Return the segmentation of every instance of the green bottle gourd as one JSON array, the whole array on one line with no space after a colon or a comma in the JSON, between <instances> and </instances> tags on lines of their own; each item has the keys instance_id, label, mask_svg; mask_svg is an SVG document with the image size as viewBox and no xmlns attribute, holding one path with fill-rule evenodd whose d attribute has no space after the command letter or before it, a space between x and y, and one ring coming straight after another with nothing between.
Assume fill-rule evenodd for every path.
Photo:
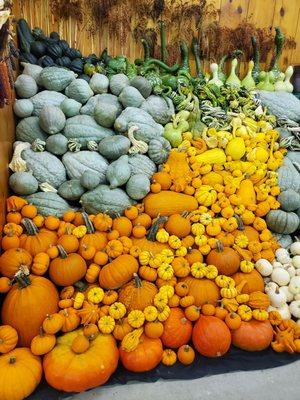
<instances>
[{"instance_id":1,"label":"green bottle gourd","mask_svg":"<svg viewBox=\"0 0 300 400\"><path fill-rule=\"evenodd\" d=\"M213 84L219 87L224 85L221 79L219 79L218 72L219 68L218 64L214 63L213 62L210 66L210 69L212 73L212 79L209 80L208 84Z\"/></svg>"},{"instance_id":2,"label":"green bottle gourd","mask_svg":"<svg viewBox=\"0 0 300 400\"><path fill-rule=\"evenodd\" d=\"M255 87L256 86L255 81L252 75L254 66L254 62L252 59L248 64L248 71L241 83L243 87L244 87L249 90L253 90Z\"/></svg>"},{"instance_id":3,"label":"green bottle gourd","mask_svg":"<svg viewBox=\"0 0 300 400\"><path fill-rule=\"evenodd\" d=\"M265 74L265 77L257 86L258 89L266 91L274 91L274 84L270 82L270 74L269 72Z\"/></svg>"},{"instance_id":4,"label":"green bottle gourd","mask_svg":"<svg viewBox=\"0 0 300 400\"><path fill-rule=\"evenodd\" d=\"M203 79L204 77L204 75L201 66L200 49L199 42L197 38L193 37L192 42L192 52L194 56L196 69L197 77Z\"/></svg>"},{"instance_id":5,"label":"green bottle gourd","mask_svg":"<svg viewBox=\"0 0 300 400\"><path fill-rule=\"evenodd\" d=\"M226 55L224 55L221 59L218 66L218 77L224 84L226 81L227 77L223 70L225 62L228 60L229 56L228 54Z\"/></svg>"},{"instance_id":6,"label":"green bottle gourd","mask_svg":"<svg viewBox=\"0 0 300 400\"><path fill-rule=\"evenodd\" d=\"M292 66L288 66L286 70L284 75L285 75L284 83L285 87L285 91L291 93L293 92L293 86L290 82L290 80L293 74L294 70Z\"/></svg>"},{"instance_id":7,"label":"green bottle gourd","mask_svg":"<svg viewBox=\"0 0 300 400\"><path fill-rule=\"evenodd\" d=\"M261 71L260 66L260 54L259 52L257 38L254 36L252 36L251 39L253 51L253 55L254 65L252 72L252 76L255 82L258 83L259 81L259 75Z\"/></svg>"},{"instance_id":8,"label":"green bottle gourd","mask_svg":"<svg viewBox=\"0 0 300 400\"><path fill-rule=\"evenodd\" d=\"M285 76L285 74L281 72L278 77L277 81L275 82L274 87L275 91L286 91L286 86L284 82Z\"/></svg>"},{"instance_id":9,"label":"green bottle gourd","mask_svg":"<svg viewBox=\"0 0 300 400\"><path fill-rule=\"evenodd\" d=\"M275 39L275 53L272 61L271 66L269 71L271 72L272 71L276 81L278 78L280 73L279 62L282 52L283 47L285 40L285 36L279 27L276 27L275 30L276 30Z\"/></svg>"},{"instance_id":10,"label":"green bottle gourd","mask_svg":"<svg viewBox=\"0 0 300 400\"><path fill-rule=\"evenodd\" d=\"M239 87L241 86L241 82L237 75L236 74L236 70L238 62L237 58L235 58L232 60L231 67L231 71L229 76L226 81L226 84L230 86Z\"/></svg>"}]
</instances>

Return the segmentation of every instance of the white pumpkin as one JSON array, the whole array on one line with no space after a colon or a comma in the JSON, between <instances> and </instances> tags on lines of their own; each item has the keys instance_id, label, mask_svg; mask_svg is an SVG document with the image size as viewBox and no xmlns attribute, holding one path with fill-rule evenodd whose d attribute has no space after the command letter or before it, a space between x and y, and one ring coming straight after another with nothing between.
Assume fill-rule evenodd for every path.
<instances>
[{"instance_id":1,"label":"white pumpkin","mask_svg":"<svg viewBox=\"0 0 300 400\"><path fill-rule=\"evenodd\" d=\"M292 262L293 266L297 269L300 269L300 255L297 255L292 258Z\"/></svg>"},{"instance_id":2,"label":"white pumpkin","mask_svg":"<svg viewBox=\"0 0 300 400\"><path fill-rule=\"evenodd\" d=\"M287 298L286 294L282 291L283 292L280 292L278 287L274 290L272 290L268 291L268 295L270 300L271 305L275 307L281 307L287 302Z\"/></svg>"},{"instance_id":3,"label":"white pumpkin","mask_svg":"<svg viewBox=\"0 0 300 400\"><path fill-rule=\"evenodd\" d=\"M255 264L255 266L257 270L261 275L265 277L271 275L273 270L273 266L272 265L268 260L264 259L259 259Z\"/></svg>"},{"instance_id":4,"label":"white pumpkin","mask_svg":"<svg viewBox=\"0 0 300 400\"><path fill-rule=\"evenodd\" d=\"M280 286L284 286L288 284L290 281L290 277L289 272L281 268L277 268L275 269L274 269L271 275L271 277L272 281L276 283Z\"/></svg>"},{"instance_id":5,"label":"white pumpkin","mask_svg":"<svg viewBox=\"0 0 300 400\"><path fill-rule=\"evenodd\" d=\"M271 281L269 282L265 285L265 293L269 293L270 291L274 291L280 287L274 282Z\"/></svg>"},{"instance_id":6,"label":"white pumpkin","mask_svg":"<svg viewBox=\"0 0 300 400\"><path fill-rule=\"evenodd\" d=\"M286 263L288 263L290 261L290 257L289 253L286 249L282 248L280 248L276 250L275 254L277 261L278 261L283 264Z\"/></svg>"},{"instance_id":7,"label":"white pumpkin","mask_svg":"<svg viewBox=\"0 0 300 400\"><path fill-rule=\"evenodd\" d=\"M286 304L285 304L281 307L277 308L277 310L280 314L282 318L282 319L286 320L287 319L291 319L291 314L289 308L290 307Z\"/></svg>"},{"instance_id":8,"label":"white pumpkin","mask_svg":"<svg viewBox=\"0 0 300 400\"><path fill-rule=\"evenodd\" d=\"M297 301L292 301L289 306L290 313L296 318L300 318L300 300L295 300Z\"/></svg>"},{"instance_id":9,"label":"white pumpkin","mask_svg":"<svg viewBox=\"0 0 300 400\"><path fill-rule=\"evenodd\" d=\"M272 264L272 265L274 269L277 268L283 268L283 264L277 261L273 261Z\"/></svg>"},{"instance_id":10,"label":"white pumpkin","mask_svg":"<svg viewBox=\"0 0 300 400\"><path fill-rule=\"evenodd\" d=\"M295 276L296 274L296 270L293 266L289 266L287 269L288 274L289 272L290 278L291 278Z\"/></svg>"},{"instance_id":11,"label":"white pumpkin","mask_svg":"<svg viewBox=\"0 0 300 400\"><path fill-rule=\"evenodd\" d=\"M289 286L283 286L279 288L279 291L285 294L286 296L287 301L288 303L294 300L294 294L289 290Z\"/></svg>"},{"instance_id":12,"label":"white pumpkin","mask_svg":"<svg viewBox=\"0 0 300 400\"><path fill-rule=\"evenodd\" d=\"M291 278L290 282L288 287L290 292L295 295L300 293L300 276L295 276Z\"/></svg>"},{"instance_id":13,"label":"white pumpkin","mask_svg":"<svg viewBox=\"0 0 300 400\"><path fill-rule=\"evenodd\" d=\"M296 276L300 276L300 269L296 269Z\"/></svg>"},{"instance_id":14,"label":"white pumpkin","mask_svg":"<svg viewBox=\"0 0 300 400\"><path fill-rule=\"evenodd\" d=\"M300 300L300 293L295 295L293 300Z\"/></svg>"},{"instance_id":15,"label":"white pumpkin","mask_svg":"<svg viewBox=\"0 0 300 400\"><path fill-rule=\"evenodd\" d=\"M293 243L292 243L290 247L290 251L292 254L293 255L300 255L300 242L298 241Z\"/></svg>"}]
</instances>

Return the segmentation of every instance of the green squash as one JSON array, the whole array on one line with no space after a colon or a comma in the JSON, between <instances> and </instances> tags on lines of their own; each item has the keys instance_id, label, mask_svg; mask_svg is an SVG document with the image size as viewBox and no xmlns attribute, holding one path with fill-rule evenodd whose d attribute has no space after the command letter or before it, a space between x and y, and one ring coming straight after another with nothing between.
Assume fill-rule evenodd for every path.
<instances>
[{"instance_id":1,"label":"green squash","mask_svg":"<svg viewBox=\"0 0 300 400\"><path fill-rule=\"evenodd\" d=\"M36 206L39 214L45 216L53 215L61 218L66 211L73 209L75 210L75 208L70 206L63 198L56 193L52 192L38 192L26 197L27 202Z\"/></svg>"},{"instance_id":2,"label":"green squash","mask_svg":"<svg viewBox=\"0 0 300 400\"><path fill-rule=\"evenodd\" d=\"M299 218L297 214L293 212L286 212L282 210L272 210L267 214L266 219L266 221L269 229L274 232L279 233L286 234L290 234L294 232L298 229L299 223Z\"/></svg>"},{"instance_id":3,"label":"green squash","mask_svg":"<svg viewBox=\"0 0 300 400\"><path fill-rule=\"evenodd\" d=\"M109 93L102 93L104 94L99 94L90 98L86 104L81 108L80 113L84 115L89 115L93 117L96 104L103 105L108 105L117 107L118 112L117 113L118 117L121 114L122 110L122 106L119 101L117 96L115 96Z\"/></svg>"},{"instance_id":4,"label":"green squash","mask_svg":"<svg viewBox=\"0 0 300 400\"><path fill-rule=\"evenodd\" d=\"M110 79L110 90L114 95L119 96L119 95L125 87L129 86L130 84L130 82L128 78L125 74L115 74L117 75L113 75Z\"/></svg>"},{"instance_id":5,"label":"green squash","mask_svg":"<svg viewBox=\"0 0 300 400\"><path fill-rule=\"evenodd\" d=\"M77 138L85 149L88 141L94 141L98 142L107 137L114 135L114 131L110 129L101 126L97 124L93 117L86 115L78 115L67 119L63 134L69 139Z\"/></svg>"},{"instance_id":6,"label":"green squash","mask_svg":"<svg viewBox=\"0 0 300 400\"><path fill-rule=\"evenodd\" d=\"M12 191L16 194L21 196L28 195L35 193L38 189L38 182L36 178L29 172L14 172L9 178L9 186Z\"/></svg>"},{"instance_id":7,"label":"green squash","mask_svg":"<svg viewBox=\"0 0 300 400\"><path fill-rule=\"evenodd\" d=\"M43 70L40 74L39 80L39 84L48 90L59 92L63 91L72 81L76 79L76 74L68 69L52 66L51 67L47 67L43 69Z\"/></svg>"},{"instance_id":8,"label":"green squash","mask_svg":"<svg viewBox=\"0 0 300 400\"><path fill-rule=\"evenodd\" d=\"M32 102L28 99L18 99L20 100L15 100L13 107L14 112L17 117L22 118L30 117L32 114L34 108Z\"/></svg>"},{"instance_id":9,"label":"green squash","mask_svg":"<svg viewBox=\"0 0 300 400\"><path fill-rule=\"evenodd\" d=\"M81 185L80 180L74 179L73 179L63 183L58 189L58 194L63 198L70 201L74 201L79 200L81 196L85 193L85 188Z\"/></svg>"},{"instance_id":10,"label":"green squash","mask_svg":"<svg viewBox=\"0 0 300 400\"><path fill-rule=\"evenodd\" d=\"M94 73L89 83L90 86L94 93L97 94L107 93L108 91L109 84L109 80L105 75L97 73Z\"/></svg>"},{"instance_id":11,"label":"green squash","mask_svg":"<svg viewBox=\"0 0 300 400\"><path fill-rule=\"evenodd\" d=\"M160 138L150 140L148 148L148 154L151 160L157 165L162 164L166 161L169 155L171 148L170 142L166 139L162 137L158 137Z\"/></svg>"},{"instance_id":12,"label":"green squash","mask_svg":"<svg viewBox=\"0 0 300 400\"><path fill-rule=\"evenodd\" d=\"M39 122L39 118L37 117L32 116L23 119L19 122L16 128L16 140L26 142L32 143L35 139L40 139L44 141L48 138L47 134L40 128Z\"/></svg>"},{"instance_id":13,"label":"green squash","mask_svg":"<svg viewBox=\"0 0 300 400\"><path fill-rule=\"evenodd\" d=\"M80 182L83 187L88 190L91 190L97 187L100 183L100 178L99 174L95 172L90 170L86 170L81 176L80 178Z\"/></svg>"},{"instance_id":14,"label":"green squash","mask_svg":"<svg viewBox=\"0 0 300 400\"><path fill-rule=\"evenodd\" d=\"M129 107L135 107L139 108L142 104L145 99L137 89L131 86L126 86L121 92L118 98L124 108Z\"/></svg>"},{"instance_id":15,"label":"green squash","mask_svg":"<svg viewBox=\"0 0 300 400\"><path fill-rule=\"evenodd\" d=\"M68 140L64 135L60 134L55 134L57 135L52 135L47 138L46 143L46 150L51 153L55 155L61 155L65 154L68 150Z\"/></svg>"},{"instance_id":16,"label":"green squash","mask_svg":"<svg viewBox=\"0 0 300 400\"><path fill-rule=\"evenodd\" d=\"M130 158L126 155L122 155L118 160L112 162L108 167L106 173L106 178L109 183L110 183L110 188L114 189L115 188L122 186L127 182L131 175L131 168L128 162Z\"/></svg>"},{"instance_id":17,"label":"green squash","mask_svg":"<svg viewBox=\"0 0 300 400\"><path fill-rule=\"evenodd\" d=\"M118 115L118 108L114 105L113 105L106 103L101 104L97 103L95 107L94 114L94 118L98 124L104 127L109 128L113 127L113 126Z\"/></svg>"},{"instance_id":18,"label":"green squash","mask_svg":"<svg viewBox=\"0 0 300 400\"><path fill-rule=\"evenodd\" d=\"M136 200L140 200L144 198L150 191L150 181L147 175L141 174L136 174L131 176L126 185L126 191L129 196L133 199Z\"/></svg>"},{"instance_id":19,"label":"green squash","mask_svg":"<svg viewBox=\"0 0 300 400\"><path fill-rule=\"evenodd\" d=\"M128 196L122 189L111 189L106 185L99 185L94 189L83 194L80 201L81 205L87 213L96 214L102 212L108 213L109 215L114 216L122 214L124 210L132 204L132 200Z\"/></svg>"},{"instance_id":20,"label":"green squash","mask_svg":"<svg viewBox=\"0 0 300 400\"><path fill-rule=\"evenodd\" d=\"M64 94L58 92L45 90L45 91L40 92L38 93L30 99L33 103L34 107L33 115L39 116L40 113L42 109L46 106L55 106L59 107L62 102L67 98Z\"/></svg>"},{"instance_id":21,"label":"green squash","mask_svg":"<svg viewBox=\"0 0 300 400\"><path fill-rule=\"evenodd\" d=\"M73 117L74 116L79 115L82 104L73 99L70 99L66 98L60 105L60 107L63 112L67 118Z\"/></svg>"},{"instance_id":22,"label":"green squash","mask_svg":"<svg viewBox=\"0 0 300 400\"><path fill-rule=\"evenodd\" d=\"M66 87L65 92L65 93L68 97L73 99L77 101L82 104L84 104L93 96L93 92L89 85L85 80L81 79L75 79L75 80L71 82L69 86Z\"/></svg>"},{"instance_id":23,"label":"green squash","mask_svg":"<svg viewBox=\"0 0 300 400\"><path fill-rule=\"evenodd\" d=\"M17 93L17 95L21 98L27 99L33 97L38 91L38 87L36 81L32 77L28 75L22 74L23 75L19 75L15 82L15 89Z\"/></svg>"},{"instance_id":24,"label":"green squash","mask_svg":"<svg viewBox=\"0 0 300 400\"><path fill-rule=\"evenodd\" d=\"M174 106L172 100L168 98L166 99L160 96L152 95L146 99L141 105L141 109L149 113L153 117L154 121L160 124L164 125L168 123L171 119L175 112Z\"/></svg>"},{"instance_id":25,"label":"green squash","mask_svg":"<svg viewBox=\"0 0 300 400\"><path fill-rule=\"evenodd\" d=\"M25 160L27 164L27 168L31 171L40 184L46 182L55 188L59 187L66 179L66 171L64 166L60 160L57 157L46 151L42 152L35 152L30 149L25 149L22 153L21 157Z\"/></svg>"},{"instance_id":26,"label":"green squash","mask_svg":"<svg viewBox=\"0 0 300 400\"><path fill-rule=\"evenodd\" d=\"M64 129L66 122L66 118L64 114L60 108L53 106L45 106L41 111L39 116L39 120L40 126L44 131L50 135L52 135L58 133Z\"/></svg>"},{"instance_id":27,"label":"green squash","mask_svg":"<svg viewBox=\"0 0 300 400\"><path fill-rule=\"evenodd\" d=\"M300 206L300 194L296 192L292 189L288 189L282 192L281 192L277 199L280 203L281 204L281 208L285 211L293 211L297 210Z\"/></svg>"},{"instance_id":28,"label":"green squash","mask_svg":"<svg viewBox=\"0 0 300 400\"><path fill-rule=\"evenodd\" d=\"M291 160L287 157L284 160L284 164L279 168L278 173L278 184L281 190L284 191L289 189L293 189L294 191L299 192L300 188L300 184L299 173L294 166Z\"/></svg>"},{"instance_id":29,"label":"green squash","mask_svg":"<svg viewBox=\"0 0 300 400\"><path fill-rule=\"evenodd\" d=\"M98 147L99 153L103 156L109 160L116 160L123 155L127 154L131 146L131 144L130 140L126 137L122 135L113 135L115 136L108 137L101 140Z\"/></svg>"},{"instance_id":30,"label":"green squash","mask_svg":"<svg viewBox=\"0 0 300 400\"><path fill-rule=\"evenodd\" d=\"M105 181L106 172L108 167L108 163L106 159L96 152L90 151L80 151L75 153L69 152L65 153L62 158L62 161L66 169L68 175L70 179L80 179L82 174L87 170L92 171L97 173L100 179L100 183L106 182Z\"/></svg>"},{"instance_id":31,"label":"green squash","mask_svg":"<svg viewBox=\"0 0 300 400\"><path fill-rule=\"evenodd\" d=\"M142 76L136 76L131 80L130 85L132 86L139 90L139 91L145 99L149 97L152 91L152 87L151 83L144 77Z\"/></svg>"},{"instance_id":32,"label":"green squash","mask_svg":"<svg viewBox=\"0 0 300 400\"><path fill-rule=\"evenodd\" d=\"M131 167L131 175L140 174L146 175L150 179L155 172L156 172L156 167L152 160L148 157L144 155L140 154L134 154L136 155L131 155L129 158L129 163Z\"/></svg>"}]
</instances>

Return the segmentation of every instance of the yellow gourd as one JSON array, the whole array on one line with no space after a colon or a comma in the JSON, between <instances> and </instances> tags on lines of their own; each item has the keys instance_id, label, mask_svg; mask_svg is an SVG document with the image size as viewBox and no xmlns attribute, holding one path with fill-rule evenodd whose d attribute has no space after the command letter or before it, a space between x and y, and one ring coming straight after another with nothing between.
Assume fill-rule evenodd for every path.
<instances>
[{"instance_id":1,"label":"yellow gourd","mask_svg":"<svg viewBox=\"0 0 300 400\"><path fill-rule=\"evenodd\" d=\"M245 179L241 181L240 186L238 190L237 195L241 200L241 204L245 206L256 204L256 195L252 181L249 179Z\"/></svg>"},{"instance_id":2,"label":"yellow gourd","mask_svg":"<svg viewBox=\"0 0 300 400\"><path fill-rule=\"evenodd\" d=\"M211 149L206 151L201 154L196 156L195 158L197 163L206 164L224 164L226 161L226 157L225 153L222 149L216 148L215 149Z\"/></svg>"},{"instance_id":3,"label":"yellow gourd","mask_svg":"<svg viewBox=\"0 0 300 400\"><path fill-rule=\"evenodd\" d=\"M245 155L246 149L244 139L241 137L236 137L229 141L229 142L226 147L225 152L227 156L232 156L230 157L234 160L239 160Z\"/></svg>"}]
</instances>

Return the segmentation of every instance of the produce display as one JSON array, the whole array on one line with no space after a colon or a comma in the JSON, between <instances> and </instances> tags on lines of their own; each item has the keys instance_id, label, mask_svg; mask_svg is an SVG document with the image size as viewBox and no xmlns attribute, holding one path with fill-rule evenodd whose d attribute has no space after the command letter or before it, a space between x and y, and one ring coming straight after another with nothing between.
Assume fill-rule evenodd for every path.
<instances>
[{"instance_id":1,"label":"produce display","mask_svg":"<svg viewBox=\"0 0 300 400\"><path fill-rule=\"evenodd\" d=\"M38 27L31 31L25 20L18 22L22 72L16 80L14 111L17 118L16 137L10 168L9 186L12 193L6 200L7 214L1 242L0 269L0 291L4 298L1 311L0 342L0 371L13 386L23 380L13 397L17 400L25 398L36 389L43 375L50 386L66 392L80 392L108 382L120 362L129 372L151 371L161 363L171 368L176 362L189 365L195 362L196 351L204 358L225 356L232 345L246 351L261 351L270 347L276 352L300 353L300 242L296 235L300 225L300 165L297 161L298 125L300 121L300 103L290 92L291 67L283 76L277 65L284 39L280 29L275 30L276 57L268 72L259 72L259 58L256 54L243 81L235 74L237 59L233 58L229 77L215 64L211 65L212 76L202 71L197 44L193 39L192 51L197 67L196 77L189 68L189 47L182 42L180 62L171 66L151 56L148 44L144 40L145 58L131 63L123 56L111 57L105 50L100 57L84 57L53 32L48 38ZM11 388L0 384L0 399L10 400Z\"/></svg>"}]
</instances>

